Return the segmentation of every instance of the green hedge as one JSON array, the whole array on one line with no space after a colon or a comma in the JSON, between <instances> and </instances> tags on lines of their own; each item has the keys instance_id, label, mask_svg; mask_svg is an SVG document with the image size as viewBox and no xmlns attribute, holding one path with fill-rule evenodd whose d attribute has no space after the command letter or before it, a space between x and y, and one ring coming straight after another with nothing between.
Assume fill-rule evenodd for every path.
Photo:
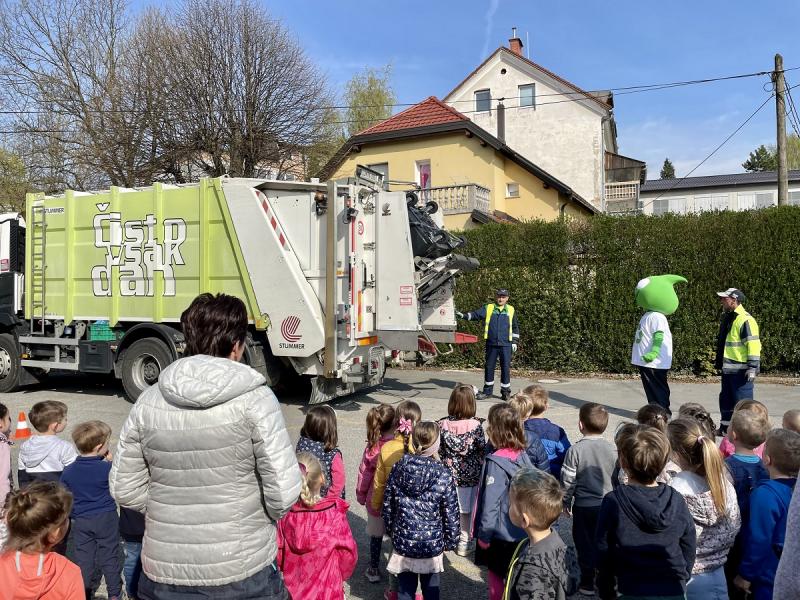
<instances>
[{"instance_id":1,"label":"green hedge","mask_svg":"<svg viewBox=\"0 0 800 600\"><path fill-rule=\"evenodd\" d=\"M515 367L566 372L633 372L629 360L634 331L642 312L634 303L635 284L645 276L668 273L684 275L690 283L676 285L681 307L670 319L675 349L673 371L710 374L720 311L715 291L738 286L748 297L745 307L759 322L763 345L761 370L788 373L800 372L800 207L783 207L756 211L681 215L618 217L597 216L587 221L531 222L515 225L488 224L464 233L469 243L464 253L479 258L482 268L461 278L457 283L456 306L461 311L473 310L491 299L495 287L508 287L520 320L522 342L515 358ZM482 366L484 345L473 343L437 360L440 365ZM481 324L461 322L458 328L482 335Z\"/></svg>"}]
</instances>

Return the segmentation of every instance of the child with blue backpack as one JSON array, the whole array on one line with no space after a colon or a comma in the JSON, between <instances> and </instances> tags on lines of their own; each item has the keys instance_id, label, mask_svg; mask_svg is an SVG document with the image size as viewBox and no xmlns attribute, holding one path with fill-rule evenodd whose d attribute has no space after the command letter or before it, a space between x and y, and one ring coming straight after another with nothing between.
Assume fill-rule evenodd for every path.
<instances>
[{"instance_id":1,"label":"child with blue backpack","mask_svg":"<svg viewBox=\"0 0 800 600\"><path fill-rule=\"evenodd\" d=\"M530 399L531 405L531 415L525 420L524 427L526 432L532 432L539 437L547 453L551 474L560 480L561 468L566 454L571 444L564 429L543 416L549 408L549 396L547 390L539 385L529 385L518 394Z\"/></svg>"},{"instance_id":2,"label":"child with blue backpack","mask_svg":"<svg viewBox=\"0 0 800 600\"><path fill-rule=\"evenodd\" d=\"M481 479L481 487L478 497L475 524L477 543L476 562L488 566L489 600L500 600L504 592L505 582L513 556L519 542L527 537L525 531L512 523L510 515L510 488L512 479L521 468L535 468L526 452L527 444L519 414L513 407L507 404L496 404L489 410L487 435L494 450L487 455Z\"/></svg>"}]
</instances>

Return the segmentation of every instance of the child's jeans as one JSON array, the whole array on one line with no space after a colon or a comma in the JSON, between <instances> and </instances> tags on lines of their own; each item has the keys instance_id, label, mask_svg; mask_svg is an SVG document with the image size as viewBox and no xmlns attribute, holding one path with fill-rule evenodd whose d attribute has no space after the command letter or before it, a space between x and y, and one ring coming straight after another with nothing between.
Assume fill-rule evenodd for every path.
<instances>
[{"instance_id":1,"label":"child's jeans","mask_svg":"<svg viewBox=\"0 0 800 600\"><path fill-rule=\"evenodd\" d=\"M600 509L600 505L587 507L573 506L572 512L573 522L572 532L581 573L580 582L580 587L584 589L594 589L596 560L595 555L595 534Z\"/></svg>"},{"instance_id":2,"label":"child's jeans","mask_svg":"<svg viewBox=\"0 0 800 600\"><path fill-rule=\"evenodd\" d=\"M403 572L398 575L398 600L415 600L417 586L419 582L424 600L439 600L440 596L440 576L438 573L430 574L420 574L409 572Z\"/></svg>"},{"instance_id":3,"label":"child's jeans","mask_svg":"<svg viewBox=\"0 0 800 600\"><path fill-rule=\"evenodd\" d=\"M686 596L687 600L728 600L727 582L726 581L723 567L722 566L712 571L693 575L687 584L686 589Z\"/></svg>"},{"instance_id":4,"label":"child's jeans","mask_svg":"<svg viewBox=\"0 0 800 600\"><path fill-rule=\"evenodd\" d=\"M123 541L123 550L124 556L123 573L127 595L132 599L137 598L138 584L142 569L141 558L141 552L142 546L141 542Z\"/></svg>"}]
</instances>

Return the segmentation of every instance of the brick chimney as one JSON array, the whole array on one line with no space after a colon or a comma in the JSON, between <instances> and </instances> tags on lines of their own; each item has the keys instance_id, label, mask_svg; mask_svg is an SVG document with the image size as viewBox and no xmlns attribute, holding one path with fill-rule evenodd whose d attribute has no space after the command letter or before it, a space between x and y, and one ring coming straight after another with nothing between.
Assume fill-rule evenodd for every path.
<instances>
[{"instance_id":1,"label":"brick chimney","mask_svg":"<svg viewBox=\"0 0 800 600\"><path fill-rule=\"evenodd\" d=\"M517 35L517 28L513 26L512 31L512 38L509 39L509 46L510 50L520 56L524 56L522 51L523 47L522 41Z\"/></svg>"}]
</instances>

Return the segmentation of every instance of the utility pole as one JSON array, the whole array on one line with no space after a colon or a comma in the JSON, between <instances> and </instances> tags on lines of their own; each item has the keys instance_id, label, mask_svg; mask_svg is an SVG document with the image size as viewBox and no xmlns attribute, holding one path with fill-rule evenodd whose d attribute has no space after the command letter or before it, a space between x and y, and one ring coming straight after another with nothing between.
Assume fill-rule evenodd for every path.
<instances>
[{"instance_id":1,"label":"utility pole","mask_svg":"<svg viewBox=\"0 0 800 600\"><path fill-rule=\"evenodd\" d=\"M773 73L773 80L775 84L777 127L777 147L778 169L778 206L788 205L788 179L785 116L786 118L785 96L785 83L783 63L783 57L779 54L775 54L775 69Z\"/></svg>"}]
</instances>

